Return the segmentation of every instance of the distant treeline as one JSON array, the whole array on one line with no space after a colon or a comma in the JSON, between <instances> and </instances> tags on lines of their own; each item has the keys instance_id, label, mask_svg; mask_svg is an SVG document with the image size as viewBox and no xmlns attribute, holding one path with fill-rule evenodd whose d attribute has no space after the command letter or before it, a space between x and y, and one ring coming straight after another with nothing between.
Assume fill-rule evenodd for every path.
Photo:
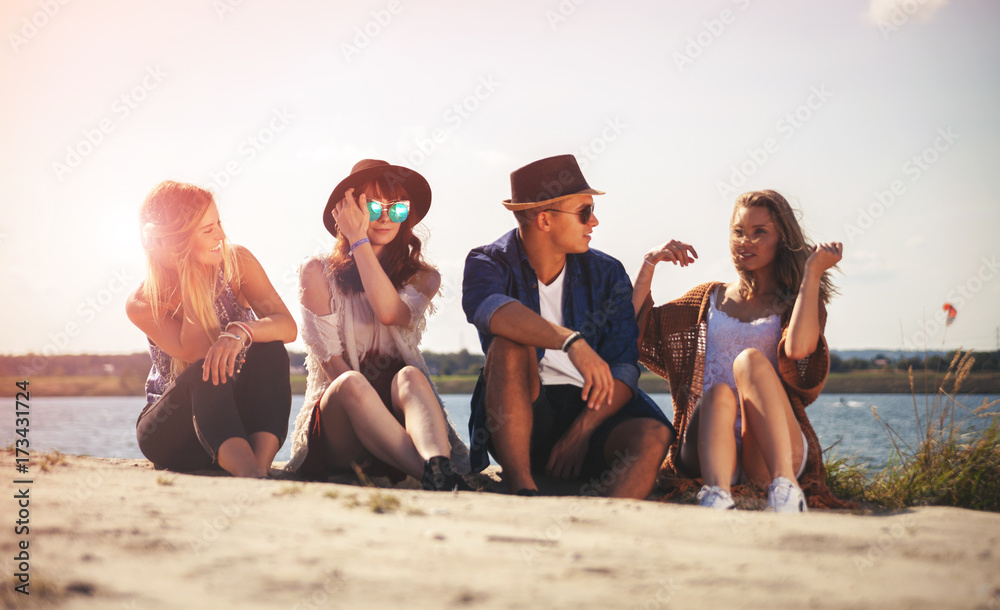
<instances>
[{"instance_id":1,"label":"distant treeline","mask_svg":"<svg viewBox=\"0 0 1000 610\"><path fill-rule=\"evenodd\" d=\"M62 355L46 356L29 354L16 356L0 355L0 377L63 376L88 376L145 377L149 372L151 364L149 353L142 352L125 355ZM466 375L477 374L484 361L484 357L464 350L457 353L440 354L431 352L423 353L431 374L438 375ZM301 372L305 366L305 353L289 352L291 370Z\"/></svg>"},{"instance_id":2,"label":"distant treeline","mask_svg":"<svg viewBox=\"0 0 1000 610\"><path fill-rule=\"evenodd\" d=\"M47 357L33 354L14 356L0 355L0 377L29 377L33 375L58 376L91 376L146 377L150 368L150 358L147 352L124 355L59 355ZM831 372L845 372L859 370L895 369L904 370L911 367L916 371L945 371L954 356L955 352L938 355L903 357L892 359L880 354L870 359L853 357L844 359L833 350L830 359ZM432 375L476 375L485 361L481 354L471 354L465 349L456 353L422 352ZM1000 352L974 352L972 371L1000 371ZM305 353L289 352L290 364L293 371L302 372L305 366Z\"/></svg>"},{"instance_id":3,"label":"distant treeline","mask_svg":"<svg viewBox=\"0 0 1000 610\"><path fill-rule=\"evenodd\" d=\"M943 372L947 370L955 355L955 351L948 352L942 355L930 355L925 358L919 356L901 357L894 360L880 354L870 359L859 358L855 357L843 359L836 352L832 350L830 360L830 372L844 372L856 370L872 370L892 368L900 370L908 370L911 366L914 371L938 371ZM974 362L971 371L1000 371L1000 350L991 352L973 352Z\"/></svg>"}]
</instances>

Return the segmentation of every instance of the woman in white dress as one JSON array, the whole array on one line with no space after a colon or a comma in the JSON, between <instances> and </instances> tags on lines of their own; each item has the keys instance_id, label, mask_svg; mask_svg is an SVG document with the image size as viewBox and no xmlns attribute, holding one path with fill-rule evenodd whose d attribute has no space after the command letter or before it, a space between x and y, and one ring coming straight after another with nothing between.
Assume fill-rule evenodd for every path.
<instances>
[{"instance_id":1,"label":"woman in white dress","mask_svg":"<svg viewBox=\"0 0 1000 610\"><path fill-rule=\"evenodd\" d=\"M774 190L749 192L738 197L730 222L730 253L740 280L734 282L702 284L675 301L653 308L649 290L656 264L666 261L686 267L698 258L694 248L675 239L647 252L634 283L633 304L640 319L640 360L652 370L670 378L679 440L664 465L681 476L700 477L705 484L697 496L702 506L732 509L731 485L751 481L768 489L767 511L806 512L808 497L817 506L837 506L839 501L826 488L818 441L803 410L820 392L828 370L826 343L822 334L826 317L825 306L834 291L828 272L842 258L842 243L832 242L809 246L787 200Z\"/></svg>"},{"instance_id":2,"label":"woman in white dress","mask_svg":"<svg viewBox=\"0 0 1000 610\"><path fill-rule=\"evenodd\" d=\"M412 170L375 160L362 160L334 190L324 212L324 225L338 239L331 254L311 258L300 268L300 294L308 373L306 400L296 420L289 469L311 479L325 479L329 473L348 471L356 464L370 475L413 476L428 490L469 489L459 475L469 471L468 450L454 431L431 381L418 347L429 307L441 284L440 273L422 259L420 239L413 234L413 227L428 213L432 191L424 178Z\"/></svg>"}]
</instances>

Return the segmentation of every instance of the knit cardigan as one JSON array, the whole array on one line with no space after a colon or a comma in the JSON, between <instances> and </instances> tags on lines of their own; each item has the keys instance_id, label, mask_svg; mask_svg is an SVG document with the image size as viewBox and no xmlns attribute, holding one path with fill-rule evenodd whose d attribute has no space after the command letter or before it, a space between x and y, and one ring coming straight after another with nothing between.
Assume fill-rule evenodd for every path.
<instances>
[{"instance_id":1,"label":"knit cardigan","mask_svg":"<svg viewBox=\"0 0 1000 610\"><path fill-rule=\"evenodd\" d=\"M677 434L660 469L657 481L667 491L679 492L697 485L676 464L680 440L685 437L688 423L694 408L702 397L706 348L707 320L711 293L722 283L712 282L697 286L681 297L664 305L654 306L649 295L638 314L640 361L653 372L669 381L674 410L673 421ZM823 332L826 320L826 309L821 302L819 314L820 336L815 350L805 358L796 361L787 356L784 349L792 307L788 308L781 317L781 340L778 345L778 372L798 423L808 442L807 464L799 482L811 508L848 508L856 505L835 498L826 483L826 473L819 440L804 411L820 394L829 370L829 354Z\"/></svg>"}]
</instances>

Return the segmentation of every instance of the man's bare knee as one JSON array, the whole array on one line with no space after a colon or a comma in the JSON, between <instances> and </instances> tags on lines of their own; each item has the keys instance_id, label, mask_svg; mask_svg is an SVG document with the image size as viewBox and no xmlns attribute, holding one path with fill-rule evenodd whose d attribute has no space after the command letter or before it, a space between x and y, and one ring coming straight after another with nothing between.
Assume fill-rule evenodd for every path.
<instances>
[{"instance_id":1,"label":"man's bare knee","mask_svg":"<svg viewBox=\"0 0 1000 610\"><path fill-rule=\"evenodd\" d=\"M667 448L672 440L672 436L671 429L665 424L659 421L651 419L643 419L641 434L644 443L658 450L662 450L663 453L657 461L659 463L665 455Z\"/></svg>"},{"instance_id":2,"label":"man's bare knee","mask_svg":"<svg viewBox=\"0 0 1000 610\"><path fill-rule=\"evenodd\" d=\"M494 370L505 370L520 365L524 365L534 360L534 348L503 337L498 336L493 339L485 359L484 374Z\"/></svg>"},{"instance_id":3,"label":"man's bare knee","mask_svg":"<svg viewBox=\"0 0 1000 610\"><path fill-rule=\"evenodd\" d=\"M670 428L661 422L651 418L637 418L620 423L611 434L604 448L606 461L613 461L623 451L633 452L640 458L645 458L655 460L657 467L665 455L671 438Z\"/></svg>"},{"instance_id":4,"label":"man's bare knee","mask_svg":"<svg viewBox=\"0 0 1000 610\"><path fill-rule=\"evenodd\" d=\"M538 364L534 347L529 346L501 337L496 337L491 344L486 357L483 372L483 376L488 392L494 389L506 389L518 386L523 387L531 391L536 389L538 376Z\"/></svg>"}]
</instances>

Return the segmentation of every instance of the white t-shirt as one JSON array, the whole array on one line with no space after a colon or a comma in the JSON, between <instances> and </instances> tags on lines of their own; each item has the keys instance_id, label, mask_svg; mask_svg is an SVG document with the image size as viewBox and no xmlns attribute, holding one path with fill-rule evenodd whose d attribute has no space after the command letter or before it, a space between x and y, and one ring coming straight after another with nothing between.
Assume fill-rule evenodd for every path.
<instances>
[{"instance_id":1,"label":"white t-shirt","mask_svg":"<svg viewBox=\"0 0 1000 610\"><path fill-rule=\"evenodd\" d=\"M582 388L584 384L583 377L572 363L567 353L557 349L545 349L543 357L539 363L539 377L542 385L552 385L571 384ZM542 318L560 326L563 325L562 305L563 301L563 288L566 266L562 270L552 283L547 286L538 281L540 305L540 314Z\"/></svg>"}]
</instances>

